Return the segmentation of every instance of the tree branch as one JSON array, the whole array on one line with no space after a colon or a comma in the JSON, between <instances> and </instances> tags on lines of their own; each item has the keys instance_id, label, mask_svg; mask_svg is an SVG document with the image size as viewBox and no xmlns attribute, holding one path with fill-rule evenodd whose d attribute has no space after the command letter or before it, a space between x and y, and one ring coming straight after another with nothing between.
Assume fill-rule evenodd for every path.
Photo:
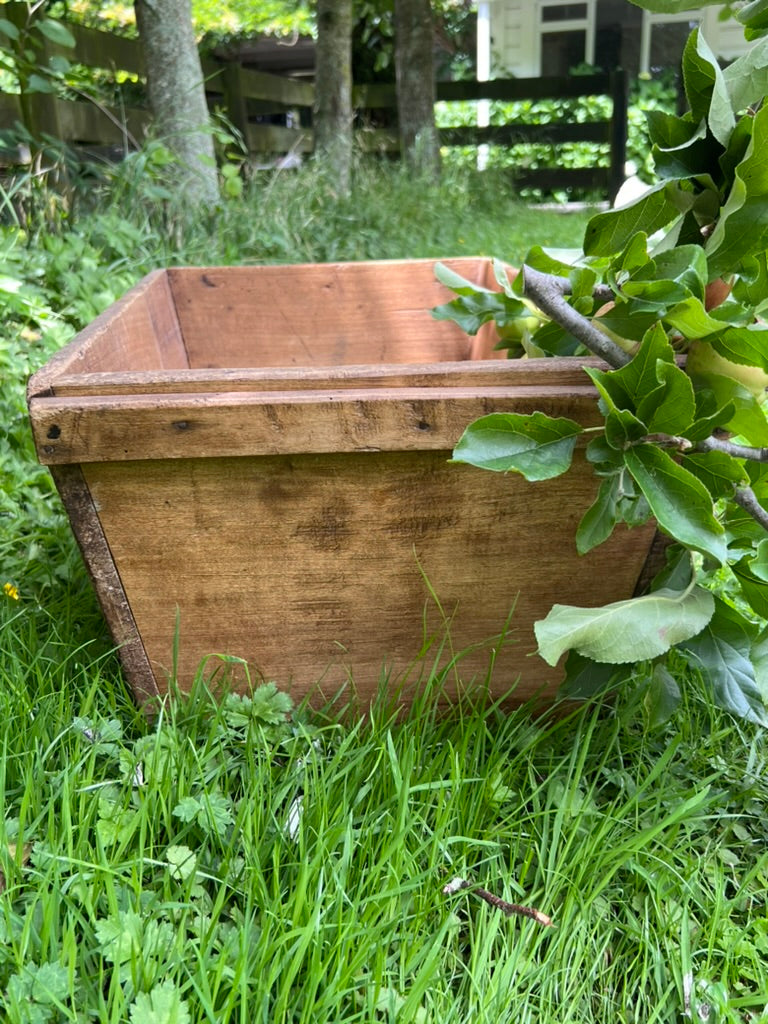
<instances>
[{"instance_id":1,"label":"tree branch","mask_svg":"<svg viewBox=\"0 0 768 1024\"><path fill-rule=\"evenodd\" d=\"M696 444L695 450L701 452L719 451L736 458L741 458L759 462L768 462L768 448L758 448L737 444L715 436L711 436Z\"/></svg>"},{"instance_id":2,"label":"tree branch","mask_svg":"<svg viewBox=\"0 0 768 1024\"><path fill-rule=\"evenodd\" d=\"M734 490L734 499L738 505L746 511L768 532L768 512L759 502L753 490L749 487L741 487Z\"/></svg>"},{"instance_id":3,"label":"tree branch","mask_svg":"<svg viewBox=\"0 0 768 1024\"><path fill-rule=\"evenodd\" d=\"M631 357L605 334L579 313L563 297L571 292L571 284L567 279L550 275L533 269L524 265L522 269L523 279L523 294L534 302L540 309L573 335L591 351L615 369L619 368L630 362Z\"/></svg>"},{"instance_id":4,"label":"tree branch","mask_svg":"<svg viewBox=\"0 0 768 1024\"><path fill-rule=\"evenodd\" d=\"M525 265L522 267L523 281L523 294L530 299L545 313L580 341L592 352L614 368L619 368L631 362L631 356L574 309L564 298L573 291L571 282L566 278L539 272ZM768 448L755 448L731 442L713 435L692 446L685 438L651 434L642 440L677 448L682 452L692 447L699 452L721 451L733 457L768 463ZM759 502L752 488L745 486L734 489L734 500L768 532L768 511ZM614 294L604 286L598 286L593 293L595 300L610 300Z\"/></svg>"}]
</instances>

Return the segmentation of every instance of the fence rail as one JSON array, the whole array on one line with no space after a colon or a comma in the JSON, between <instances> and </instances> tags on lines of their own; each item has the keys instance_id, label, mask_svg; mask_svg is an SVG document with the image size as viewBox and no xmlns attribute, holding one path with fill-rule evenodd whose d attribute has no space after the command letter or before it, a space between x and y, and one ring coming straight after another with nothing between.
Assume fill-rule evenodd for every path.
<instances>
[{"instance_id":1,"label":"fence rail","mask_svg":"<svg viewBox=\"0 0 768 1024\"><path fill-rule=\"evenodd\" d=\"M505 80L442 82L437 84L437 100L446 102L563 99L603 95L612 99L612 115L606 120L583 123L562 122L532 125L515 122L482 127L459 125L439 129L441 145L464 147L486 145L512 147L537 143L558 147L569 142L600 143L606 152L598 166L570 170L559 166L512 172L516 185L546 189L571 187L601 190L612 199L623 181L627 130L626 80L622 71L609 74ZM312 114L315 89L310 82L250 70L234 62L206 59L202 61L210 110L221 110L242 136L251 159L257 163L289 153L306 154L313 152ZM36 130L72 146L90 151L129 149L145 135L151 120L148 109L137 106L110 108L88 99L68 100L47 92L28 95ZM144 59L139 41L70 23L68 27L75 39L74 51L45 40L41 61L61 55L76 63L114 73L118 71L144 78ZM386 84L360 84L353 90L353 103L361 123L380 121L382 111L389 111L387 128L362 130L359 135L363 149L395 153L398 149L395 86ZM0 131L9 129L23 119L19 97L0 93ZM5 12L26 5L4 4Z\"/></svg>"}]
</instances>

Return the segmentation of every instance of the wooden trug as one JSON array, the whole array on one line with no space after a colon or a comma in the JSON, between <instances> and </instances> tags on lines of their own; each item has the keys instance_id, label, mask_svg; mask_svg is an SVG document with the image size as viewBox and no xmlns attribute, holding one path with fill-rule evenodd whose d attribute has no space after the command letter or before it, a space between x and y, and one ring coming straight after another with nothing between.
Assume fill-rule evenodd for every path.
<instances>
[{"instance_id":1,"label":"wooden trug","mask_svg":"<svg viewBox=\"0 0 768 1024\"><path fill-rule=\"evenodd\" d=\"M594 423L594 392L575 360L508 360L495 351L490 327L470 339L451 323L433 320L430 309L451 297L435 278L432 260L300 266L176 269L152 273L52 359L29 383L29 407L39 458L52 469L132 688L140 701L168 689L178 614L178 683L188 688L202 659L215 652L246 660L252 680L272 679L295 696L331 697L345 683L365 701L376 691L383 672L417 678L419 665L449 664L456 652L467 651L446 676L446 692L484 680L492 661L494 692L505 692L519 678L515 699L552 694L561 676L536 656L532 625L556 602L595 606L631 595L645 565L654 530L617 531L610 541L582 558L574 551L574 528L595 495L595 480L580 453L569 475L541 485L449 463L451 450L469 421L491 411L545 412ZM466 259L445 262L469 279L494 287L489 261Z\"/></svg>"}]
</instances>

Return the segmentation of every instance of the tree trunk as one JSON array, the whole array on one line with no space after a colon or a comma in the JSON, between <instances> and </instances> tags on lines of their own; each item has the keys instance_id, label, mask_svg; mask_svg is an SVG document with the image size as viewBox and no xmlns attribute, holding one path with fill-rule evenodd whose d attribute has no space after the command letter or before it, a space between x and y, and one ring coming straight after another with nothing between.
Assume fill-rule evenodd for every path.
<instances>
[{"instance_id":1,"label":"tree trunk","mask_svg":"<svg viewBox=\"0 0 768 1024\"><path fill-rule=\"evenodd\" d=\"M440 170L440 150L434 118L435 91L434 70L434 32L430 0L395 0L395 54L397 99L401 146L404 157L413 169L436 179Z\"/></svg>"},{"instance_id":2,"label":"tree trunk","mask_svg":"<svg viewBox=\"0 0 768 1024\"><path fill-rule=\"evenodd\" d=\"M135 0L136 16L146 64L148 94L158 135L175 156L180 168L180 187L183 197L191 203L214 204L219 198L217 171L202 70L192 23L191 0Z\"/></svg>"},{"instance_id":3,"label":"tree trunk","mask_svg":"<svg viewBox=\"0 0 768 1024\"><path fill-rule=\"evenodd\" d=\"M315 148L318 158L324 161L342 193L346 194L349 188L352 153L352 73L351 68L352 0L318 0L315 89Z\"/></svg>"}]
</instances>

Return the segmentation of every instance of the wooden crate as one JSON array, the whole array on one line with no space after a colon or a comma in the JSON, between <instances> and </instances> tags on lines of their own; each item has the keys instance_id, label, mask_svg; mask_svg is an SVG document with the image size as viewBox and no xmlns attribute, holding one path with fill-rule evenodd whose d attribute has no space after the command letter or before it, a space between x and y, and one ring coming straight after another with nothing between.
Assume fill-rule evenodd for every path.
<instances>
[{"instance_id":1,"label":"wooden crate","mask_svg":"<svg viewBox=\"0 0 768 1024\"><path fill-rule=\"evenodd\" d=\"M595 482L582 457L564 478L539 484L448 463L452 447L470 421L491 411L536 411L594 423L594 391L574 360L509 361L494 352L490 328L471 340L452 324L431 319L430 309L451 296L435 280L432 260L300 266L176 269L153 272L52 359L30 382L29 407L39 457L52 471L134 691L139 701L167 690L178 613L178 679L186 688L203 656L220 653L247 659L253 679L271 679L300 698L308 693L330 696L347 680L364 700L376 690L384 668L397 678L427 646L426 664L473 646L448 676L448 687L483 679L493 658L495 689L504 691L520 676L518 697L552 691L561 676L536 656L532 625L554 602L596 605L632 595L654 539L652 530L618 531L610 541L583 558L575 552L574 528L595 494ZM467 259L445 261L465 277L493 286L489 261Z\"/></svg>"}]
</instances>

